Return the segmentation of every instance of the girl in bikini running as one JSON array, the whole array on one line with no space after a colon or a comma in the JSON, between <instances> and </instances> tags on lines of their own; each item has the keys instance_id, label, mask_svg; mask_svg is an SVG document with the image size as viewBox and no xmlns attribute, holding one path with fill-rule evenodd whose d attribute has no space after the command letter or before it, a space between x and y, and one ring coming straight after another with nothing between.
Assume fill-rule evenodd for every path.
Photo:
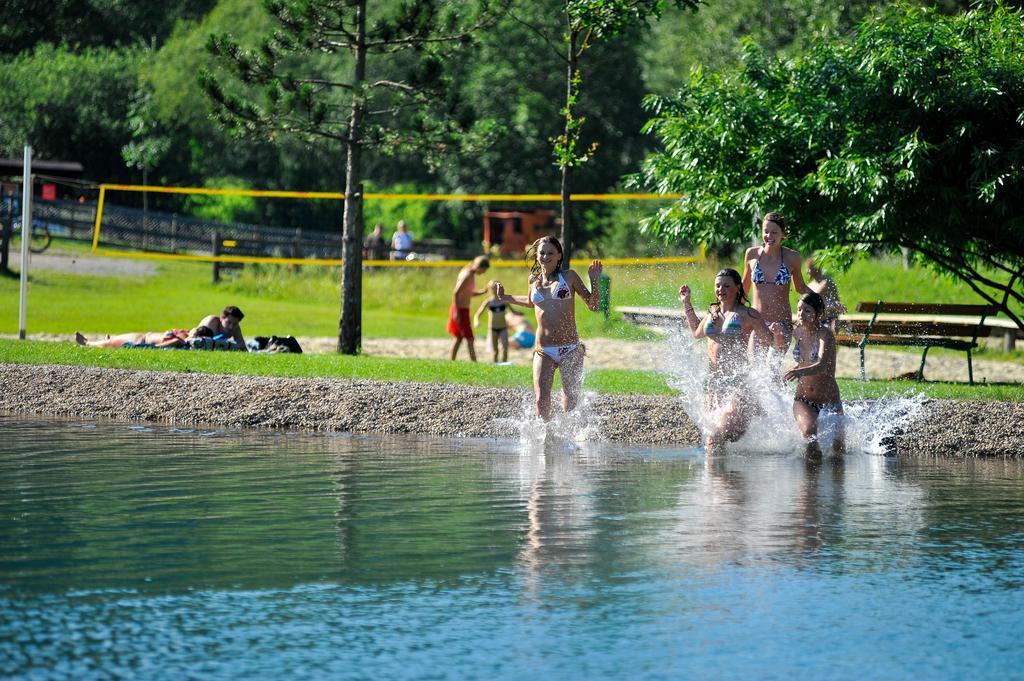
<instances>
[{"instance_id":1,"label":"girl in bikini running","mask_svg":"<svg viewBox=\"0 0 1024 681\"><path fill-rule=\"evenodd\" d=\"M534 308L536 313L538 347L535 352L533 372L537 414L547 421L551 416L551 389L556 369L561 372L564 411L569 412L576 408L582 387L584 347L579 338L575 318L575 295L579 295L591 311L597 311L599 302L598 282L602 269L601 261L593 260L588 270L590 285L589 291L579 275L571 269L562 271L563 253L561 243L555 237L543 237L533 244L527 254L535 253L528 283L530 292L525 296L507 295L501 282L495 282L496 299L506 303Z\"/></svg>"},{"instance_id":2,"label":"girl in bikini running","mask_svg":"<svg viewBox=\"0 0 1024 681\"><path fill-rule=\"evenodd\" d=\"M706 385L706 409L715 415L706 440L706 448L711 449L723 441L736 441L743 435L749 424L752 408L746 377L749 372L748 348L752 336L756 338L758 347L766 347L771 335L761 315L746 304L739 273L732 269L722 269L715 277L715 303L710 305L704 319L699 318L692 305L690 287L684 283L678 290L689 328L695 339L708 339L709 373Z\"/></svg>"},{"instance_id":3,"label":"girl in bikini running","mask_svg":"<svg viewBox=\"0 0 1024 681\"><path fill-rule=\"evenodd\" d=\"M781 349L784 353L792 340L793 324L789 295L791 282L796 291L801 294L810 292L802 276L800 252L783 247L782 242L786 235L786 221L781 214L772 212L765 215L762 224L763 246L749 248L744 256L743 291L752 299L752 307L759 311L773 333L777 329L782 331Z\"/></svg>"},{"instance_id":4,"label":"girl in bikini running","mask_svg":"<svg viewBox=\"0 0 1024 681\"><path fill-rule=\"evenodd\" d=\"M839 388L835 378L836 364L836 345L832 330L821 321L825 307L824 299L817 293L811 292L802 296L798 302L797 313L800 324L796 329L794 337L793 356L796 366L782 376L785 381L798 380L792 413L803 435L808 440L807 451L808 456L821 456L821 451L817 439L819 421L829 417L836 421L837 430L833 439L833 451L837 454L846 453L842 422L843 408Z\"/></svg>"}]
</instances>

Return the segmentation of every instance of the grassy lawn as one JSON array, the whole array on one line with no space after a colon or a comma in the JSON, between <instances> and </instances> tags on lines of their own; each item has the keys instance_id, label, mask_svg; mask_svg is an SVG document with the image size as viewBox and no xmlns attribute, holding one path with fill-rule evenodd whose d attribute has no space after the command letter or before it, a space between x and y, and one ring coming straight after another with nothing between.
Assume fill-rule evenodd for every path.
<instances>
[{"instance_id":1,"label":"grassy lawn","mask_svg":"<svg viewBox=\"0 0 1024 681\"><path fill-rule=\"evenodd\" d=\"M189 351L85 348L73 345L34 341L0 340L0 363L43 364L261 376L363 379L385 381L442 382L478 386L529 389L533 376L529 366L498 366L488 363L452 362L437 360L359 356L324 355L250 354ZM933 398L1024 401L1024 385L984 385L968 386L964 384L898 381L861 381L841 379L840 386L845 399L871 399L894 395L924 394ZM673 394L663 375L652 372L605 369L595 369L586 372L585 387L598 393L653 394Z\"/></svg>"},{"instance_id":2,"label":"grassy lawn","mask_svg":"<svg viewBox=\"0 0 1024 681\"><path fill-rule=\"evenodd\" d=\"M201 263L148 261L155 266L155 275L100 276L36 269L31 272L28 305L28 332L71 335L76 329L88 334L152 331L193 326L203 315L219 311L226 303L240 306L247 316L243 327L247 336L261 335L336 336L340 305L340 268L316 267L248 266L242 271L228 272L220 284L211 283L211 265ZM448 306L457 269L453 268L372 269L364 272L363 336L369 338L444 337ZM852 307L857 301L878 299L927 302L981 302L968 287L919 267L905 272L896 260L863 260L835 277L844 300ZM711 260L705 263L606 267L612 282L613 305L677 307L676 292L683 281L693 285L696 305L701 308L710 301L714 273L721 265ZM644 339L657 337L652 332L629 325L614 313L609 320L578 305L577 316L581 337ZM18 279L0 277L0 333L15 333L18 325ZM525 266L493 268L488 276L501 280L512 293L526 293L527 270ZM1024 362L1024 351L1009 353L985 349L979 357ZM58 243L46 255L65 253L80 258L84 252L80 246L69 249ZM116 264L120 259L105 259Z\"/></svg>"}]
</instances>

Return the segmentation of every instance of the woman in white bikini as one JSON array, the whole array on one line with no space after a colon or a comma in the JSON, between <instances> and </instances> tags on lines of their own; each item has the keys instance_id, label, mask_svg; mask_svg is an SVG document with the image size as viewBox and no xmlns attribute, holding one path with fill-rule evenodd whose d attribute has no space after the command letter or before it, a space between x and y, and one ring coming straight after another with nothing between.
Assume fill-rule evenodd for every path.
<instances>
[{"instance_id":1,"label":"woman in white bikini","mask_svg":"<svg viewBox=\"0 0 1024 681\"><path fill-rule=\"evenodd\" d=\"M535 308L537 324L536 334L538 346L535 351L533 372L537 414L547 421L551 415L551 389L556 369L561 372L564 411L569 412L576 408L582 385L585 349L579 338L575 318L575 295L579 295L591 311L597 311L599 302L598 282L602 269L601 261L593 260L588 270L590 285L589 291L579 275L571 269L562 271L563 252L560 242L555 237L543 237L535 242L528 253L535 253L529 280L529 293L525 296L507 295L501 282L495 282L496 296L502 302Z\"/></svg>"},{"instance_id":2,"label":"woman in white bikini","mask_svg":"<svg viewBox=\"0 0 1024 681\"><path fill-rule=\"evenodd\" d=\"M793 330L792 313L789 296L791 281L796 291L801 294L811 292L803 280L801 265L801 256L799 252L782 246L782 242L786 235L786 220L780 213L767 213L762 222L763 246L747 248L744 260L743 291L752 299L752 307L760 312L766 324L772 329L779 328L782 332L781 350L785 352L791 342Z\"/></svg>"},{"instance_id":3,"label":"woman in white bikini","mask_svg":"<svg viewBox=\"0 0 1024 681\"><path fill-rule=\"evenodd\" d=\"M752 406L746 379L750 368L748 352L751 336L755 337L758 346L766 347L770 341L771 334L760 314L747 305L739 273L732 269L722 269L715 277L715 303L710 305L704 319L699 318L692 305L690 287L685 284L680 287L679 293L689 328L696 339L708 339L709 373L706 385L706 408L714 415L705 445L710 449L722 441L734 441L739 439L748 427Z\"/></svg>"},{"instance_id":4,"label":"woman in white bikini","mask_svg":"<svg viewBox=\"0 0 1024 681\"><path fill-rule=\"evenodd\" d=\"M784 381L798 380L793 408L794 416L803 435L808 441L807 454L820 456L821 452L817 439L819 421L828 418L836 421L836 431L833 441L833 451L837 454L845 454L845 443L842 422L843 408L839 388L835 378L836 364L836 345L832 330L822 322L825 305L823 298L817 293L812 292L802 296L798 302L797 313L800 324L795 330L793 350L793 358L797 365L783 376Z\"/></svg>"}]
</instances>

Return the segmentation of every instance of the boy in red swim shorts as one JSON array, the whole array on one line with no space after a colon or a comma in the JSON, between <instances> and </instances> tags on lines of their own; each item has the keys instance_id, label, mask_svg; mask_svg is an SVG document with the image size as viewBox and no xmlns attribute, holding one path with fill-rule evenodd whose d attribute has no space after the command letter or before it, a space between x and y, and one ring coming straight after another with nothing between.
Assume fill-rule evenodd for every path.
<instances>
[{"instance_id":1,"label":"boy in red swim shorts","mask_svg":"<svg viewBox=\"0 0 1024 681\"><path fill-rule=\"evenodd\" d=\"M486 272L489 268L489 259L484 256L478 256L469 264L463 267L459 274L453 293L453 300L449 312L447 330L454 338L450 353L450 359L455 360L463 339L467 340L467 347L471 361L477 361L474 345L470 307L472 297L487 293L486 289L480 290L475 290L475 276Z\"/></svg>"}]
</instances>

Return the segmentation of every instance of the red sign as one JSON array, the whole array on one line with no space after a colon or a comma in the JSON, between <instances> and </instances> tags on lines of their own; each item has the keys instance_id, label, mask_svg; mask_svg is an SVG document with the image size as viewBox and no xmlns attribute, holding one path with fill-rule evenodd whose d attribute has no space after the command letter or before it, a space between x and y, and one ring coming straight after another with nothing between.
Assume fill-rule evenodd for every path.
<instances>
[{"instance_id":1,"label":"red sign","mask_svg":"<svg viewBox=\"0 0 1024 681\"><path fill-rule=\"evenodd\" d=\"M41 198L44 200L55 200L57 197L57 188L56 184L50 183L44 183L42 186L42 191Z\"/></svg>"}]
</instances>

